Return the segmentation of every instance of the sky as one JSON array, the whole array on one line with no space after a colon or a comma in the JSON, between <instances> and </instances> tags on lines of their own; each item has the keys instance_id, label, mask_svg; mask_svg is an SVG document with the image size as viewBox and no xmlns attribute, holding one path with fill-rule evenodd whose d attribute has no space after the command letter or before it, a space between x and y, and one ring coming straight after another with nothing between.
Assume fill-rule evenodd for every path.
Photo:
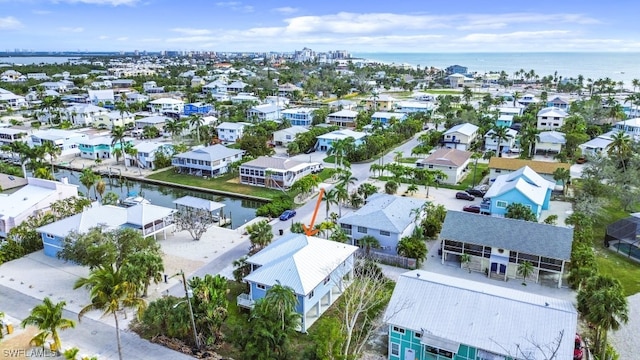
<instances>
[{"instance_id":1,"label":"sky","mask_svg":"<svg viewBox=\"0 0 640 360\"><path fill-rule=\"evenodd\" d=\"M307 47L316 51L343 50L359 53L395 52L523 52L640 51L640 29L636 18L640 5L636 0L592 1L560 0L509 1L499 0L459 0L455 1L421 0L341 0L304 1L264 0L230 1L206 0L0 0L0 50L27 49L37 51L156 51L160 50L290 52Z\"/></svg>"}]
</instances>

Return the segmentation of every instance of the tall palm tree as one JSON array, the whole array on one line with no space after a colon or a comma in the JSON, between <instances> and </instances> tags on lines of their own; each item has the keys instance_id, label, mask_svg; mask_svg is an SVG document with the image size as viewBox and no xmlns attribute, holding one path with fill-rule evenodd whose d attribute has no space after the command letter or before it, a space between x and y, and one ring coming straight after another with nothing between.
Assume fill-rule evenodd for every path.
<instances>
[{"instance_id":1,"label":"tall palm tree","mask_svg":"<svg viewBox=\"0 0 640 360\"><path fill-rule=\"evenodd\" d=\"M328 219L331 206L332 205L339 205L339 202L337 196L337 190L334 188L324 193L323 199L321 199L325 202L326 208L326 214L325 219Z\"/></svg>"},{"instance_id":2,"label":"tall palm tree","mask_svg":"<svg viewBox=\"0 0 640 360\"><path fill-rule=\"evenodd\" d=\"M90 198L90 193L92 188L99 179L99 176L95 173L89 168L85 168L79 177L79 181L87 188L87 198Z\"/></svg>"},{"instance_id":3,"label":"tall palm tree","mask_svg":"<svg viewBox=\"0 0 640 360\"><path fill-rule=\"evenodd\" d=\"M103 199L103 195L106 189L106 183L101 179L97 181L97 182L95 185L95 190L97 194L99 194L101 200Z\"/></svg>"},{"instance_id":4,"label":"tall palm tree","mask_svg":"<svg viewBox=\"0 0 640 360\"><path fill-rule=\"evenodd\" d=\"M563 194L567 193L566 192L566 186L571 177L570 170L568 169L562 168L558 168L554 171L553 176L554 180L558 181L562 181L563 189Z\"/></svg>"},{"instance_id":5,"label":"tall palm tree","mask_svg":"<svg viewBox=\"0 0 640 360\"><path fill-rule=\"evenodd\" d=\"M278 284L272 286L267 292L265 296L265 306L266 306L281 317L281 327L283 331L285 328L285 316L295 311L298 301L294 291L289 287L281 285L278 281Z\"/></svg>"},{"instance_id":6,"label":"tall palm tree","mask_svg":"<svg viewBox=\"0 0 640 360\"><path fill-rule=\"evenodd\" d=\"M204 118L198 115L193 115L189 117L189 123L190 125L195 127L196 128L197 136L197 141L199 144L200 140L200 130L201 128L204 124Z\"/></svg>"},{"instance_id":7,"label":"tall palm tree","mask_svg":"<svg viewBox=\"0 0 640 360\"><path fill-rule=\"evenodd\" d=\"M3 145L0 147L3 151L7 151L13 154L18 156L23 173L23 177L27 179L27 173L26 164L32 159L34 154L34 150L25 142L19 141L15 141L17 142L12 142L7 145Z\"/></svg>"},{"instance_id":8,"label":"tall palm tree","mask_svg":"<svg viewBox=\"0 0 640 360\"><path fill-rule=\"evenodd\" d=\"M60 155L61 155L62 150L52 142L48 141L45 141L41 146L44 153L50 157L51 175L55 172L53 163L56 158Z\"/></svg>"},{"instance_id":9,"label":"tall palm tree","mask_svg":"<svg viewBox=\"0 0 640 360\"><path fill-rule=\"evenodd\" d=\"M120 154L123 154L124 150L125 136L125 128L122 126L117 126L113 128L112 127L111 133L112 143L111 141L111 146L115 148L115 144L119 144ZM118 153L114 150L114 154L116 155L116 162L119 161L119 157ZM124 165L125 165L125 169L127 169L127 165L125 160Z\"/></svg>"},{"instance_id":10,"label":"tall palm tree","mask_svg":"<svg viewBox=\"0 0 640 360\"><path fill-rule=\"evenodd\" d=\"M85 286L89 291L91 303L82 308L78 314L79 321L87 312L95 310L103 311L103 316L110 315L114 316L116 332L119 360L123 360L120 333L118 313L130 309L134 309L139 317L146 307L145 301L141 298L137 296L137 286L126 281L120 272L110 266L105 268L97 268L91 271L88 278L79 278L74 285L74 290Z\"/></svg>"},{"instance_id":11,"label":"tall palm tree","mask_svg":"<svg viewBox=\"0 0 640 360\"><path fill-rule=\"evenodd\" d=\"M367 235L365 236L364 236L358 240L360 245L365 251L365 255L369 256L371 248L375 249L380 248L380 244L378 240L379 239L377 239L371 235Z\"/></svg>"},{"instance_id":12,"label":"tall palm tree","mask_svg":"<svg viewBox=\"0 0 640 360\"><path fill-rule=\"evenodd\" d=\"M42 304L35 306L31 311L30 315L21 322L21 326L25 327L29 325L35 325L41 332L36 335L31 341L38 344L43 345L48 337L51 336L55 345L55 351L60 351L61 347L61 342L58 331L75 327L75 322L69 319L62 318L63 312L66 302L62 301L54 304L49 297L45 297Z\"/></svg>"},{"instance_id":13,"label":"tall palm tree","mask_svg":"<svg viewBox=\"0 0 640 360\"><path fill-rule=\"evenodd\" d=\"M165 131L171 133L172 137L174 138L176 137L183 132L184 128L184 122L181 121L177 119L173 120L171 120L167 121L164 127Z\"/></svg>"},{"instance_id":14,"label":"tall palm tree","mask_svg":"<svg viewBox=\"0 0 640 360\"><path fill-rule=\"evenodd\" d=\"M345 187L340 184L334 188L335 189L332 189L336 191L336 195L335 195L338 202L339 210L339 217L342 217L341 211L342 207L342 205L346 203L349 199L349 194Z\"/></svg>"},{"instance_id":15,"label":"tall palm tree","mask_svg":"<svg viewBox=\"0 0 640 360\"><path fill-rule=\"evenodd\" d=\"M541 131L537 129L536 125L528 122L523 125L520 131L519 136L520 140L520 144L525 152L528 159L534 156L535 150L535 145L537 140L539 140L539 135Z\"/></svg>"},{"instance_id":16,"label":"tall palm tree","mask_svg":"<svg viewBox=\"0 0 640 360\"><path fill-rule=\"evenodd\" d=\"M338 180L339 184L343 185L348 194L349 186L350 185L354 185L358 180L357 178L353 176L351 171L344 169L346 170L340 170L338 173Z\"/></svg>"},{"instance_id":17,"label":"tall palm tree","mask_svg":"<svg viewBox=\"0 0 640 360\"><path fill-rule=\"evenodd\" d=\"M510 139L510 136L508 132L509 129L506 127L495 125L494 125L491 130L492 131L491 138L492 140L496 140L497 142L497 149L498 157L502 157L502 142Z\"/></svg>"},{"instance_id":18,"label":"tall palm tree","mask_svg":"<svg viewBox=\"0 0 640 360\"><path fill-rule=\"evenodd\" d=\"M472 183L472 187L475 187L476 183L476 177L477 169L478 159L482 158L482 153L478 152L474 152L471 156L470 158L474 160L474 169Z\"/></svg>"},{"instance_id":19,"label":"tall palm tree","mask_svg":"<svg viewBox=\"0 0 640 360\"><path fill-rule=\"evenodd\" d=\"M523 277L523 285L526 285L526 278L532 275L535 269L532 263L528 261L524 261L518 265L517 272L517 273Z\"/></svg>"},{"instance_id":20,"label":"tall palm tree","mask_svg":"<svg viewBox=\"0 0 640 360\"><path fill-rule=\"evenodd\" d=\"M611 136L612 142L607 145L606 149L609 156L614 157L622 164L623 169L626 173L626 163L632 154L632 141L630 136L623 131L619 131Z\"/></svg>"}]
</instances>

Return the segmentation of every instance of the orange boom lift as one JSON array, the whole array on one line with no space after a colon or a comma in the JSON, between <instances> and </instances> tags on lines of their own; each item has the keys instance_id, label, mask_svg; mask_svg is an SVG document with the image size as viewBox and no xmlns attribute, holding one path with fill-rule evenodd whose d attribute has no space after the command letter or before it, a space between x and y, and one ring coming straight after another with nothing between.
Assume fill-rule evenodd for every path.
<instances>
[{"instance_id":1,"label":"orange boom lift","mask_svg":"<svg viewBox=\"0 0 640 360\"><path fill-rule=\"evenodd\" d=\"M314 226L317 215L323 198L324 192L324 188L320 188L314 212L313 213L311 221L309 225L308 226L304 224L302 226L304 231L307 236L313 236L317 234L318 233L318 229L314 229Z\"/></svg>"}]
</instances>

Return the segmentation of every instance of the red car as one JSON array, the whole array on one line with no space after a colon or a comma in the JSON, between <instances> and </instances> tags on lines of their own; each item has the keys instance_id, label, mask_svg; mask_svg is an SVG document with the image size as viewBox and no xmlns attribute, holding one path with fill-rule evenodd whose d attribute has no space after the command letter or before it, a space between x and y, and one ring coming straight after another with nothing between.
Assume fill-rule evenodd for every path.
<instances>
[{"instance_id":1,"label":"red car","mask_svg":"<svg viewBox=\"0 0 640 360\"><path fill-rule=\"evenodd\" d=\"M476 213L480 213L480 206L478 205L467 205L469 206L464 206L462 210L466 212Z\"/></svg>"},{"instance_id":2,"label":"red car","mask_svg":"<svg viewBox=\"0 0 640 360\"><path fill-rule=\"evenodd\" d=\"M583 358L583 351L582 342L581 338L579 334L576 334L575 337L574 353L573 360L582 360Z\"/></svg>"}]
</instances>

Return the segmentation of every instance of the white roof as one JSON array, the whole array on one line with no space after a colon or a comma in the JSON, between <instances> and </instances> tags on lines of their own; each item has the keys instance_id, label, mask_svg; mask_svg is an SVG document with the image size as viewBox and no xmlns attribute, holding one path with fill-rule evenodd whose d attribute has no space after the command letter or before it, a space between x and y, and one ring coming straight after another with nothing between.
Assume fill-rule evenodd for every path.
<instances>
[{"instance_id":1,"label":"white roof","mask_svg":"<svg viewBox=\"0 0 640 360\"><path fill-rule=\"evenodd\" d=\"M66 108L66 111L70 113L74 111L79 114L86 113L107 112L109 111L105 108L104 108L90 104L72 104L72 105Z\"/></svg>"},{"instance_id":2,"label":"white roof","mask_svg":"<svg viewBox=\"0 0 640 360\"><path fill-rule=\"evenodd\" d=\"M179 100L171 98L161 98L151 101L150 100L150 104L171 104L175 105L177 104L181 104L185 103L181 100Z\"/></svg>"},{"instance_id":3,"label":"white roof","mask_svg":"<svg viewBox=\"0 0 640 360\"><path fill-rule=\"evenodd\" d=\"M217 128L215 129L232 129L236 130L243 129L244 127L249 125L249 124L241 122L224 122L215 127Z\"/></svg>"},{"instance_id":4,"label":"white roof","mask_svg":"<svg viewBox=\"0 0 640 360\"><path fill-rule=\"evenodd\" d=\"M86 134L81 133L73 131L57 129L47 129L45 130L40 130L33 133L32 137L48 140L53 140L66 139L78 137L86 137Z\"/></svg>"},{"instance_id":5,"label":"white roof","mask_svg":"<svg viewBox=\"0 0 640 360\"><path fill-rule=\"evenodd\" d=\"M567 117L568 113L564 110L556 107L548 107L540 110L537 114L538 117L544 116L549 117Z\"/></svg>"},{"instance_id":6,"label":"white roof","mask_svg":"<svg viewBox=\"0 0 640 360\"><path fill-rule=\"evenodd\" d=\"M394 233L402 233L413 221L413 217L411 213L416 209L420 208L424 205L425 201L409 197L402 197L380 193L376 193L368 197L365 205L359 209L346 215L339 219L339 223L349 224L353 226L362 226L380 230L385 230Z\"/></svg>"},{"instance_id":7,"label":"white roof","mask_svg":"<svg viewBox=\"0 0 640 360\"><path fill-rule=\"evenodd\" d=\"M173 201L174 204L181 205L192 208L197 209L201 209L209 211L209 212L217 210L226 206L224 203L220 203L201 198L196 197L192 196L184 196Z\"/></svg>"},{"instance_id":8,"label":"white roof","mask_svg":"<svg viewBox=\"0 0 640 360\"><path fill-rule=\"evenodd\" d=\"M5 127L0 127L0 134L13 135L19 134L21 133L27 135L27 131L25 130L11 128Z\"/></svg>"},{"instance_id":9,"label":"white roof","mask_svg":"<svg viewBox=\"0 0 640 360\"><path fill-rule=\"evenodd\" d=\"M72 216L41 227L35 230L41 233L45 233L64 238L72 231L84 233L96 226L103 226L107 228L117 228L125 226L141 227L146 224L166 217L173 213L173 209L155 205L141 203L134 206L127 208L109 205L97 206L86 209L81 213Z\"/></svg>"},{"instance_id":10,"label":"white roof","mask_svg":"<svg viewBox=\"0 0 640 360\"><path fill-rule=\"evenodd\" d=\"M359 248L351 245L299 234L290 233L273 242L261 251L247 259L247 263L262 265L245 277L245 281L271 286L279 283L292 288L296 294L306 295L327 278L333 270L350 257Z\"/></svg>"},{"instance_id":11,"label":"white roof","mask_svg":"<svg viewBox=\"0 0 640 360\"><path fill-rule=\"evenodd\" d=\"M406 114L397 112L389 112L377 111L379 112L374 112L371 117L374 118L385 118L389 119L393 117L397 119L402 119L406 117Z\"/></svg>"},{"instance_id":12,"label":"white roof","mask_svg":"<svg viewBox=\"0 0 640 360\"><path fill-rule=\"evenodd\" d=\"M479 128L475 125L468 123L463 123L465 124L461 124L454 126L446 131L444 134L450 134L456 132L460 133L464 135L469 136L476 132Z\"/></svg>"},{"instance_id":13,"label":"white roof","mask_svg":"<svg viewBox=\"0 0 640 360\"><path fill-rule=\"evenodd\" d=\"M532 351L531 359L543 359L543 354L525 339L534 339L539 344L553 344L560 332L564 334L558 350L558 359L572 359L574 340L577 323L577 312L571 302L555 298L449 276L427 272L422 270L415 270L400 275L384 317L386 323L423 333L422 342L428 344L442 344L441 348L453 346L457 352L457 345L464 344L497 354L506 355Z\"/></svg>"},{"instance_id":14,"label":"white roof","mask_svg":"<svg viewBox=\"0 0 640 360\"><path fill-rule=\"evenodd\" d=\"M612 139L604 137L597 137L589 141L580 145L579 147L583 149L587 148L594 149L606 149L608 145L612 143L613 141Z\"/></svg>"},{"instance_id":15,"label":"white roof","mask_svg":"<svg viewBox=\"0 0 640 360\"><path fill-rule=\"evenodd\" d=\"M310 131L304 127L300 126L291 126L291 127L276 131L273 133L275 138L276 133L277 134L287 134L294 135L294 136L299 133L304 133Z\"/></svg>"},{"instance_id":16,"label":"white roof","mask_svg":"<svg viewBox=\"0 0 640 360\"><path fill-rule=\"evenodd\" d=\"M55 189L48 188L32 185L26 185L12 194L6 195L0 195L0 218L7 218L16 217L45 199L50 196L56 193Z\"/></svg>"},{"instance_id":17,"label":"white roof","mask_svg":"<svg viewBox=\"0 0 640 360\"><path fill-rule=\"evenodd\" d=\"M508 107L502 106L504 107L498 107L497 109L499 113L512 114L519 114L522 112L523 108L519 107Z\"/></svg>"},{"instance_id":18,"label":"white roof","mask_svg":"<svg viewBox=\"0 0 640 360\"><path fill-rule=\"evenodd\" d=\"M517 136L518 132L516 130L509 128L507 128L507 136L513 139ZM495 132L494 129L490 129L485 135L485 137L491 138L492 135L496 133Z\"/></svg>"},{"instance_id":19,"label":"white roof","mask_svg":"<svg viewBox=\"0 0 640 360\"><path fill-rule=\"evenodd\" d=\"M148 116L150 117L145 117L134 121L137 123L139 122L142 123L159 124L167 122L170 118L163 116Z\"/></svg>"},{"instance_id":20,"label":"white roof","mask_svg":"<svg viewBox=\"0 0 640 360\"><path fill-rule=\"evenodd\" d=\"M350 110L344 109L330 114L329 113L328 117L347 117L354 118L359 114L357 113L359 112Z\"/></svg>"},{"instance_id":21,"label":"white roof","mask_svg":"<svg viewBox=\"0 0 640 360\"><path fill-rule=\"evenodd\" d=\"M151 142L146 141L138 144L133 147L139 151L137 152L151 153L155 151L159 148L165 146L173 146L169 143L167 143Z\"/></svg>"},{"instance_id":22,"label":"white roof","mask_svg":"<svg viewBox=\"0 0 640 360\"><path fill-rule=\"evenodd\" d=\"M363 138L368 134L362 132L358 132L347 129L338 130L318 136L317 139L339 140L349 138L347 137L352 137L356 140Z\"/></svg>"},{"instance_id":23,"label":"white roof","mask_svg":"<svg viewBox=\"0 0 640 360\"><path fill-rule=\"evenodd\" d=\"M511 173L498 176L487 192L484 197L487 198L497 197L510 191L516 189L533 202L539 205L543 205L546 195L548 189L554 189L555 183L545 179L534 171L529 166L525 166Z\"/></svg>"},{"instance_id":24,"label":"white roof","mask_svg":"<svg viewBox=\"0 0 640 360\"><path fill-rule=\"evenodd\" d=\"M258 105L251 107L252 108L248 111L254 111L262 113L271 113L276 112L280 110L279 106L275 104L260 104L262 105Z\"/></svg>"},{"instance_id":25,"label":"white roof","mask_svg":"<svg viewBox=\"0 0 640 360\"><path fill-rule=\"evenodd\" d=\"M75 139L76 143L86 145L91 145L91 146L107 144L105 145L111 145L112 141L113 141L111 137L107 136L99 136L99 137L80 139ZM126 143L127 139L124 139Z\"/></svg>"},{"instance_id":26,"label":"white roof","mask_svg":"<svg viewBox=\"0 0 640 360\"><path fill-rule=\"evenodd\" d=\"M632 118L626 120L617 122L616 125L617 126L625 126L640 127L640 118Z\"/></svg>"},{"instance_id":27,"label":"white roof","mask_svg":"<svg viewBox=\"0 0 640 360\"><path fill-rule=\"evenodd\" d=\"M539 136L539 142L542 143L552 143L565 144L566 142L564 133L556 131L544 131L539 133L538 138Z\"/></svg>"},{"instance_id":28,"label":"white roof","mask_svg":"<svg viewBox=\"0 0 640 360\"><path fill-rule=\"evenodd\" d=\"M402 108L415 108L429 110L434 108L434 104L426 102L410 101L402 101L395 104L399 109Z\"/></svg>"},{"instance_id":29,"label":"white roof","mask_svg":"<svg viewBox=\"0 0 640 360\"><path fill-rule=\"evenodd\" d=\"M298 114L302 113L305 114L309 114L316 110L318 110L318 108L303 107L298 107L296 108L291 108L282 110L283 115L284 114Z\"/></svg>"},{"instance_id":30,"label":"white roof","mask_svg":"<svg viewBox=\"0 0 640 360\"><path fill-rule=\"evenodd\" d=\"M174 155L174 157L180 158L197 159L195 160L213 161L237 155L243 155L245 151L244 150L232 149L220 144L215 144L207 147L196 149L186 152Z\"/></svg>"}]
</instances>

